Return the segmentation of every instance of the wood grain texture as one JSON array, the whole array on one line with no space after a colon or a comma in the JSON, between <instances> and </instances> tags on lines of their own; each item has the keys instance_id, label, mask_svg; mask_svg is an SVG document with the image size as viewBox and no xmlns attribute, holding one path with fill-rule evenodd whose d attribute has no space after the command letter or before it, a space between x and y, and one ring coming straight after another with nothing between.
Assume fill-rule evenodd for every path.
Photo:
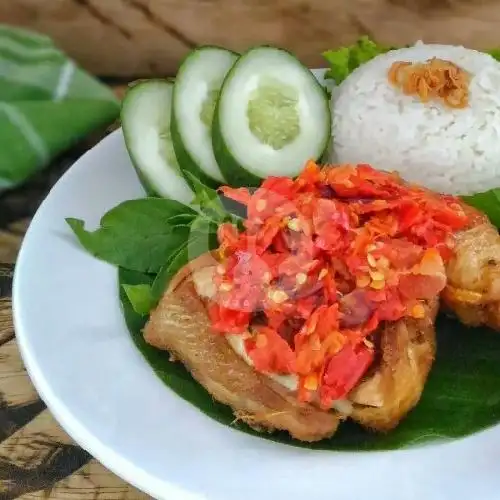
<instances>
[{"instance_id":1,"label":"wood grain texture","mask_svg":"<svg viewBox=\"0 0 500 500\"><path fill-rule=\"evenodd\" d=\"M11 262L16 256L20 238L14 238L14 248L12 248L12 238L4 238L0 231L0 345L14 337L14 331L12 321L12 308L11 299L13 270L13 266L8 264L2 264L2 262ZM8 257L2 260L2 250L7 249Z\"/></svg>"},{"instance_id":2,"label":"wood grain texture","mask_svg":"<svg viewBox=\"0 0 500 500\"><path fill-rule=\"evenodd\" d=\"M77 500L141 500L151 498L118 478L97 462L85 451L76 445L55 421L49 411L45 410L23 427L0 444L0 498L4 500L21 498L25 499L66 500L70 498Z\"/></svg>"},{"instance_id":3,"label":"wood grain texture","mask_svg":"<svg viewBox=\"0 0 500 500\"><path fill-rule=\"evenodd\" d=\"M0 5L0 21L28 27L51 35L59 45L93 73L103 75L141 76L174 74L181 60L190 49L199 44L219 44L235 50L243 50L258 43L270 43L282 46L295 52L305 64L312 66L322 65L321 52L328 48L352 42L362 34L367 34L384 43L400 45L414 42L420 38L426 41L459 44L481 49L495 47L500 44L497 33L500 16L500 0L275 0L271 2L264 0L1 0Z\"/></svg>"},{"instance_id":4,"label":"wood grain texture","mask_svg":"<svg viewBox=\"0 0 500 500\"><path fill-rule=\"evenodd\" d=\"M147 500L152 498L150 496L128 485L95 460L91 461L78 470L73 474L57 483L48 490L42 489L35 492L30 492L18 497L18 500L67 500L71 499L78 500Z\"/></svg>"},{"instance_id":5,"label":"wood grain texture","mask_svg":"<svg viewBox=\"0 0 500 500\"><path fill-rule=\"evenodd\" d=\"M12 323L12 319L11 315L12 313L11 302L10 298L5 297L0 299L0 345L11 339L14 335L14 331Z\"/></svg>"}]
</instances>

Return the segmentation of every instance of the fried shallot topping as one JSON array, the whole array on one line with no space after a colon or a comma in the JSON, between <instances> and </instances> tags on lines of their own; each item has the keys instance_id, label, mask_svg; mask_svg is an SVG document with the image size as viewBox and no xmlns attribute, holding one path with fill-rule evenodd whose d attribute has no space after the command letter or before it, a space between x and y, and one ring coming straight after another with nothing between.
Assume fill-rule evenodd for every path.
<instances>
[{"instance_id":1,"label":"fried shallot topping","mask_svg":"<svg viewBox=\"0 0 500 500\"><path fill-rule=\"evenodd\" d=\"M423 103L433 99L442 99L446 105L452 108L464 108L468 106L470 74L452 62L436 58L432 58L423 63L413 63L402 61L397 61L393 63L388 72L388 78L391 84L399 88L407 95L417 95Z\"/></svg>"}]
</instances>

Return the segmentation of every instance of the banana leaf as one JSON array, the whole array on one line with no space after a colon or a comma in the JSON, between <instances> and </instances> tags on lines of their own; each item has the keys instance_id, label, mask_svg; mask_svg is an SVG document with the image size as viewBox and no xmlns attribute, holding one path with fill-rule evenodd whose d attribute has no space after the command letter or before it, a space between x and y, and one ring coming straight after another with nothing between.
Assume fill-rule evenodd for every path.
<instances>
[{"instance_id":1,"label":"banana leaf","mask_svg":"<svg viewBox=\"0 0 500 500\"><path fill-rule=\"evenodd\" d=\"M396 429L386 434L368 432L352 422L343 423L336 434L330 439L311 444L294 440L286 433L260 434L235 419L228 407L217 402L194 380L181 363L171 362L167 353L147 345L140 332L148 318L135 312L124 291L122 285L152 284L153 276L142 273L119 269L120 299L128 328L135 344L161 380L175 393L215 420L234 429L284 444L307 448L340 451L366 451L399 449L431 442L445 441L469 435L496 424L500 421L500 335L486 328L467 328L452 318L441 315L437 322L437 356L421 400L417 406Z\"/></svg>"}]
</instances>

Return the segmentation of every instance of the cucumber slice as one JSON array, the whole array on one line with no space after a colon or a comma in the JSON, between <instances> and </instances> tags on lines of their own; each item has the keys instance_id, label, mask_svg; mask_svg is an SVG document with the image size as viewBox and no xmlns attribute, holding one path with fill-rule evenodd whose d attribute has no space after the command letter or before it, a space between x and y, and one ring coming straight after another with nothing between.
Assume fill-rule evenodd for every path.
<instances>
[{"instance_id":1,"label":"cucumber slice","mask_svg":"<svg viewBox=\"0 0 500 500\"><path fill-rule=\"evenodd\" d=\"M170 135L170 122L173 87L173 83L165 80L150 80L138 83L128 91L122 103L121 116L122 127L128 152L140 179L148 193L171 199L188 204L192 201L194 195L180 171L173 147Z\"/></svg>"},{"instance_id":2,"label":"cucumber slice","mask_svg":"<svg viewBox=\"0 0 500 500\"><path fill-rule=\"evenodd\" d=\"M245 185L250 186L258 185L262 179L272 175L296 176L310 159L316 160L320 158L328 145L331 129L331 117L327 95L313 74L289 53L285 50L264 46L252 49L240 57L225 78L216 108L212 132L213 147L216 159L228 183L235 186Z\"/></svg>"},{"instance_id":3,"label":"cucumber slice","mask_svg":"<svg viewBox=\"0 0 500 500\"><path fill-rule=\"evenodd\" d=\"M193 51L187 57L182 64L177 75L174 90L171 129L175 153L183 170L188 170L203 182L211 186L218 185L225 180L215 159L212 147L211 130L213 113L219 90L225 76L239 56L235 53L218 47L206 46Z\"/></svg>"}]
</instances>

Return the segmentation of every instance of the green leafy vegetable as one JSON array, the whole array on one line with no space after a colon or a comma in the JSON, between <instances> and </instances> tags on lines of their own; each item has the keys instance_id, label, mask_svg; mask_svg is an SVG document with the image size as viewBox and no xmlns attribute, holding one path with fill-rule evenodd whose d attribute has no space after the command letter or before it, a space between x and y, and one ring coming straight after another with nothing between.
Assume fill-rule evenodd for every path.
<instances>
[{"instance_id":1,"label":"green leafy vegetable","mask_svg":"<svg viewBox=\"0 0 500 500\"><path fill-rule=\"evenodd\" d=\"M152 285L152 297L155 304L159 301L170 281L173 277L182 267L188 263L188 254L187 241L174 252L163 266L157 275Z\"/></svg>"},{"instance_id":2,"label":"green leafy vegetable","mask_svg":"<svg viewBox=\"0 0 500 500\"><path fill-rule=\"evenodd\" d=\"M336 434L330 439L311 444L294 440L286 433L258 433L241 422L235 422L234 416L228 407L214 401L207 391L191 377L182 364L169 361L169 353L154 348L145 343L141 331L146 321L144 317L136 313L122 287L120 287L120 297L127 324L136 345L163 382L181 397L215 420L244 432L277 442L301 447L317 449L355 451L388 450L406 447L421 443L448 440L468 435L500 422L500 362L500 336L485 328L470 329L450 318L441 315L437 324L438 340L437 357L419 404L396 429L386 434L368 432L350 421L342 424ZM151 285L151 278L148 274L135 273L121 269L119 273L120 284Z\"/></svg>"},{"instance_id":3,"label":"green leafy vegetable","mask_svg":"<svg viewBox=\"0 0 500 500\"><path fill-rule=\"evenodd\" d=\"M500 61L500 49L493 49L487 52L491 56L498 61Z\"/></svg>"},{"instance_id":4,"label":"green leafy vegetable","mask_svg":"<svg viewBox=\"0 0 500 500\"><path fill-rule=\"evenodd\" d=\"M372 41L367 37L362 37L356 43L349 47L343 47L339 49L326 51L323 55L329 64L329 68L325 75L326 78L333 79L338 85L357 68L368 61L377 56L390 50L392 48L380 45Z\"/></svg>"},{"instance_id":5,"label":"green leafy vegetable","mask_svg":"<svg viewBox=\"0 0 500 500\"><path fill-rule=\"evenodd\" d=\"M157 198L143 198L145 199L127 201L112 209L103 216L100 223L100 228L92 232L85 229L83 220L70 218L66 219L68 223L84 248L90 253L96 257L114 265L137 271L154 273L158 271L165 262L170 254L181 246L188 239L190 223L197 217L196 212L191 208L175 201Z\"/></svg>"},{"instance_id":6,"label":"green leafy vegetable","mask_svg":"<svg viewBox=\"0 0 500 500\"><path fill-rule=\"evenodd\" d=\"M485 192L463 197L465 202L483 212L488 216L490 220L495 226L500 227L500 188L496 188Z\"/></svg>"},{"instance_id":7,"label":"green leafy vegetable","mask_svg":"<svg viewBox=\"0 0 500 500\"><path fill-rule=\"evenodd\" d=\"M205 218L211 220L212 222L219 223L230 220L236 223L238 223L241 218L236 214L230 212L226 206L222 203L222 199L217 192L217 191L207 186L189 172L185 172L195 193L195 197L193 201L193 205L198 208L199 213Z\"/></svg>"},{"instance_id":8,"label":"green leafy vegetable","mask_svg":"<svg viewBox=\"0 0 500 500\"><path fill-rule=\"evenodd\" d=\"M154 305L154 300L152 294L152 289L150 285L146 284L139 284L135 285L125 284L124 283L123 288L131 305L136 313L144 316L148 314L151 310Z\"/></svg>"},{"instance_id":9,"label":"green leafy vegetable","mask_svg":"<svg viewBox=\"0 0 500 500\"><path fill-rule=\"evenodd\" d=\"M158 302L174 275L186 264L199 256L218 247L216 233L218 225L200 215L192 224L190 234L188 240L173 253L157 275L152 286L152 294L154 305Z\"/></svg>"}]
</instances>

